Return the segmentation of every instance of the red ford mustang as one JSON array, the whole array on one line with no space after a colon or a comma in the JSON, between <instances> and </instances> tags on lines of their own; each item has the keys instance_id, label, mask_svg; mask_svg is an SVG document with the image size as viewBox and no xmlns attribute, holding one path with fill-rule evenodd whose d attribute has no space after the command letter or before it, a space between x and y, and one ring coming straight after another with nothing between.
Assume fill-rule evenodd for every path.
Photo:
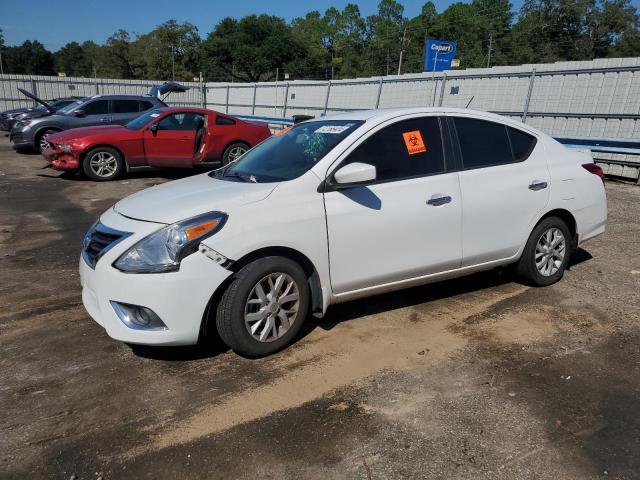
<instances>
[{"instance_id":1,"label":"red ford mustang","mask_svg":"<svg viewBox=\"0 0 640 480\"><path fill-rule=\"evenodd\" d=\"M43 155L54 169L76 171L81 169L88 177L98 181L112 180L132 168L145 166L160 167L180 167L185 168L208 163L226 164L236 159L250 148L271 135L267 124L251 123L214 111L198 108L167 107L149 111L124 126L114 125L71 129L51 135L48 139L51 146L43 151Z\"/></svg>"}]
</instances>

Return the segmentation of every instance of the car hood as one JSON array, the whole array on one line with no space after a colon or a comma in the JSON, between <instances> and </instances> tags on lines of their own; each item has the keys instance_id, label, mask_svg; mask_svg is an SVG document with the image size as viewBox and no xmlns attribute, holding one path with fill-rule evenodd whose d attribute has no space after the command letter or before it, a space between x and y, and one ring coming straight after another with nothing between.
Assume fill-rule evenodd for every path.
<instances>
[{"instance_id":1,"label":"car hood","mask_svg":"<svg viewBox=\"0 0 640 480\"><path fill-rule=\"evenodd\" d=\"M118 202L114 207L115 211L127 217L140 220L169 224L211 211L219 211L228 212L231 208L263 200L275 189L278 183L249 183L221 180L211 177L207 173L155 186L132 195Z\"/></svg>"},{"instance_id":2,"label":"car hood","mask_svg":"<svg viewBox=\"0 0 640 480\"><path fill-rule=\"evenodd\" d=\"M13 116L24 113L29 112L33 110L32 108L22 107L23 108L18 108L4 111L0 113L0 115L7 116Z\"/></svg>"},{"instance_id":3,"label":"car hood","mask_svg":"<svg viewBox=\"0 0 640 480\"><path fill-rule=\"evenodd\" d=\"M61 142L67 142L79 138L86 138L86 137L98 134L112 134L121 131L128 131L125 126L117 125L109 125L105 126L96 126L76 128L63 131L50 136L51 141L58 143Z\"/></svg>"},{"instance_id":4,"label":"car hood","mask_svg":"<svg viewBox=\"0 0 640 480\"><path fill-rule=\"evenodd\" d=\"M25 90L21 88L17 88L21 93L44 106L47 110L54 114L55 110L55 109L48 104L48 103L36 96L32 93Z\"/></svg>"}]
</instances>

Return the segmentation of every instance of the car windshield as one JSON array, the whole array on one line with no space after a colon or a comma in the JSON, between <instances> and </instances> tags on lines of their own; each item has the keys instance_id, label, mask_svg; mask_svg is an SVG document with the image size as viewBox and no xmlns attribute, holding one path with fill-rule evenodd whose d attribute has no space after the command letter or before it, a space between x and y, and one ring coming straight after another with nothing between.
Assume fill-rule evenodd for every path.
<instances>
[{"instance_id":1,"label":"car windshield","mask_svg":"<svg viewBox=\"0 0 640 480\"><path fill-rule=\"evenodd\" d=\"M80 100L73 102L59 109L58 109L56 113L67 113L69 112L80 105L82 105L84 101Z\"/></svg>"},{"instance_id":2,"label":"car windshield","mask_svg":"<svg viewBox=\"0 0 640 480\"><path fill-rule=\"evenodd\" d=\"M131 121L125 125L127 129L134 130L139 130L150 121L154 118L158 117L162 112L160 109L156 109L147 112L143 114Z\"/></svg>"},{"instance_id":3,"label":"car windshield","mask_svg":"<svg viewBox=\"0 0 640 480\"><path fill-rule=\"evenodd\" d=\"M225 169L220 169L212 172L212 176L219 178L256 182L275 182L291 180L300 176L309 170L346 137L363 123L362 121L338 120L326 120L302 123L281 131L259 144Z\"/></svg>"}]
</instances>

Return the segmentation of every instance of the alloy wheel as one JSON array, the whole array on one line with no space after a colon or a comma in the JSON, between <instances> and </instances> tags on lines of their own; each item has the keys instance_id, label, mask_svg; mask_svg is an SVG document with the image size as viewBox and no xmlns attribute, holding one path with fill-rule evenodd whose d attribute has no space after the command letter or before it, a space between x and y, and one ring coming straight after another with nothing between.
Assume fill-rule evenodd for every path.
<instances>
[{"instance_id":1,"label":"alloy wheel","mask_svg":"<svg viewBox=\"0 0 640 480\"><path fill-rule=\"evenodd\" d=\"M535 254L535 262L536 268L541 275L548 277L553 275L558 272L564 260L566 253L566 240L561 230L554 227L543 232L536 245Z\"/></svg>"},{"instance_id":2,"label":"alloy wheel","mask_svg":"<svg viewBox=\"0 0 640 480\"><path fill-rule=\"evenodd\" d=\"M293 278L286 273L276 272L267 275L257 282L250 292L245 305L244 319L247 330L254 339L263 342L272 342L282 337L290 328L296 319L300 303L300 295L298 286Z\"/></svg>"},{"instance_id":3,"label":"alloy wheel","mask_svg":"<svg viewBox=\"0 0 640 480\"><path fill-rule=\"evenodd\" d=\"M236 160L242 156L247 150L245 147L241 146L236 146L229 151L228 160L230 162L232 162Z\"/></svg>"},{"instance_id":4,"label":"alloy wheel","mask_svg":"<svg viewBox=\"0 0 640 480\"><path fill-rule=\"evenodd\" d=\"M43 151L50 147L50 145L47 139L50 134L45 132L45 133L40 136L39 143L40 151Z\"/></svg>"},{"instance_id":5,"label":"alloy wheel","mask_svg":"<svg viewBox=\"0 0 640 480\"><path fill-rule=\"evenodd\" d=\"M112 176L116 172L117 168L117 159L113 155L108 152L97 152L90 158L89 165L92 172L96 175L104 178Z\"/></svg>"}]
</instances>

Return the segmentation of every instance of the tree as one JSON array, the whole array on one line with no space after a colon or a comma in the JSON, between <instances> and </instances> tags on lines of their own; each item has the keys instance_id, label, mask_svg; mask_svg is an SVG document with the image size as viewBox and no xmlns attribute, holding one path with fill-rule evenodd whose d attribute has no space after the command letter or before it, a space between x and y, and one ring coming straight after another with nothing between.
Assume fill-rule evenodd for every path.
<instances>
[{"instance_id":1,"label":"tree","mask_svg":"<svg viewBox=\"0 0 640 480\"><path fill-rule=\"evenodd\" d=\"M200 43L197 27L187 22L180 24L173 20L169 20L147 34L139 36L131 46L131 56L136 69L136 76L144 78L157 79L165 79L169 78L181 80L191 80L198 71L198 54L197 50Z\"/></svg>"},{"instance_id":2,"label":"tree","mask_svg":"<svg viewBox=\"0 0 640 480\"><path fill-rule=\"evenodd\" d=\"M277 68L282 68L304 57L306 50L304 46L293 34L289 26L280 18L267 15L251 15L238 20L226 18L219 23L202 44L201 59L207 77L216 80L227 80L231 78L242 81L255 82L274 78Z\"/></svg>"},{"instance_id":3,"label":"tree","mask_svg":"<svg viewBox=\"0 0 640 480\"><path fill-rule=\"evenodd\" d=\"M87 57L83 48L78 42L69 42L54 54L54 64L56 72L63 72L68 76L80 76L87 77L92 75L92 66L91 62Z\"/></svg>"},{"instance_id":4,"label":"tree","mask_svg":"<svg viewBox=\"0 0 640 480\"><path fill-rule=\"evenodd\" d=\"M26 74L49 75L54 74L53 63L53 55L45 48L43 44L37 41L25 41L22 45L18 46L3 48L3 62L6 67L5 73Z\"/></svg>"},{"instance_id":5,"label":"tree","mask_svg":"<svg viewBox=\"0 0 640 480\"><path fill-rule=\"evenodd\" d=\"M368 43L367 54L363 66L365 74L371 75L390 74L396 68L402 46L403 32L406 21L404 17L404 7L395 0L381 0L378 6L378 13L367 18L367 39Z\"/></svg>"}]
</instances>

